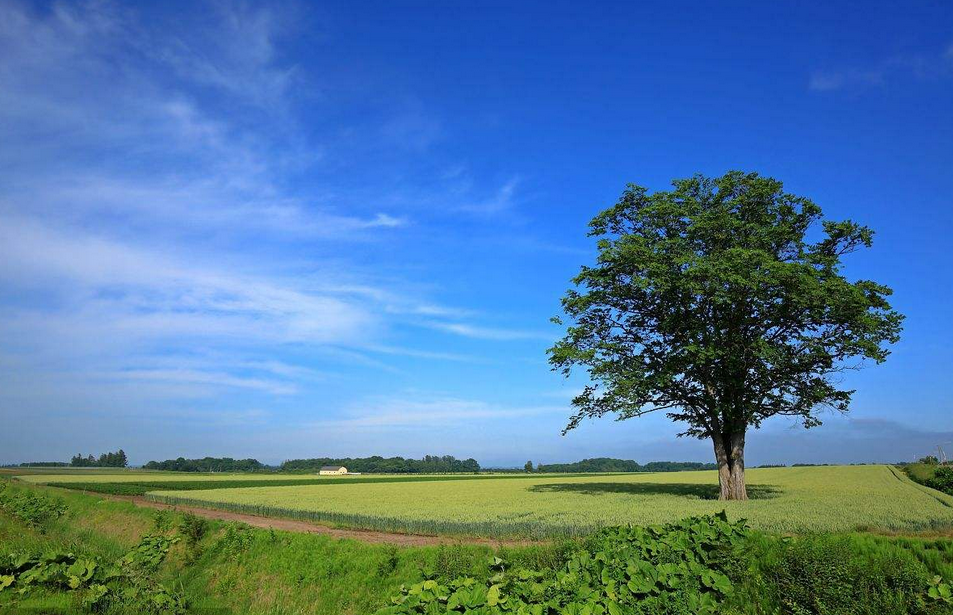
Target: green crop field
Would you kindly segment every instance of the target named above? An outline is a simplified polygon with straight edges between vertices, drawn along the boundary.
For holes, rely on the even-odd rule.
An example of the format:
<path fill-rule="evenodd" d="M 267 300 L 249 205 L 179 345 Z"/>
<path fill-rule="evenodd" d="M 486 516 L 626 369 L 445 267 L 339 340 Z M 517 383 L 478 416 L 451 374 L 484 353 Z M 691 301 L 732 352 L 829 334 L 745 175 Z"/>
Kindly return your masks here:
<path fill-rule="evenodd" d="M 604 525 L 663 523 L 691 515 L 714 513 L 726 509 L 730 518 L 747 518 L 755 529 L 795 533 L 865 529 L 916 531 L 953 528 L 953 498 L 917 485 L 890 466 L 834 466 L 818 467 L 749 469 L 749 502 L 718 502 L 715 472 L 691 472 L 590 476 L 534 476 L 521 480 L 413 481 L 343 484 L 329 490 L 325 485 L 262 487 L 191 491 L 186 495 L 170 491 L 155 491 L 149 497 L 162 501 L 185 504 L 190 503 L 243 512 L 323 521 L 365 528 L 411 532 L 502 537 L 543 537 L 584 534 Z"/>
<path fill-rule="evenodd" d="M 334 476 L 319 476 L 315 473 L 296 474 L 290 473 L 209 473 L 130 471 L 120 471 L 112 470 L 111 472 L 89 473 L 81 470 L 69 473 L 46 473 L 26 474 L 10 473 L 18 479 L 35 484 L 96 483 L 182 482 L 192 482 L 203 481 L 207 482 L 242 481 L 323 481 L 329 483 L 351 483 L 391 481 L 408 481 L 457 480 L 531 478 L 531 475 L 520 473 L 441 474 L 373 474 Z M 607 473 L 598 474 L 572 474 L 569 476 L 601 476 L 612 475 Z"/>
<path fill-rule="evenodd" d="M 160 476 L 155 479 L 145 473 L 133 478 L 117 475 L 114 481 L 108 476 L 86 480 L 82 477 L 69 476 L 69 480 L 60 481 L 58 476 L 36 477 L 20 476 L 28 482 L 75 490 L 116 495 L 143 495 L 152 491 L 185 491 L 250 487 L 267 487 L 297 485 L 348 485 L 370 483 L 418 482 L 503 479 L 526 479 L 534 477 L 526 474 L 491 475 L 425 475 L 421 474 L 403 475 L 331 476 L 269 474 L 265 475 L 243 474 L 224 474 L 201 476 L 179 473 L 174 475 Z"/>

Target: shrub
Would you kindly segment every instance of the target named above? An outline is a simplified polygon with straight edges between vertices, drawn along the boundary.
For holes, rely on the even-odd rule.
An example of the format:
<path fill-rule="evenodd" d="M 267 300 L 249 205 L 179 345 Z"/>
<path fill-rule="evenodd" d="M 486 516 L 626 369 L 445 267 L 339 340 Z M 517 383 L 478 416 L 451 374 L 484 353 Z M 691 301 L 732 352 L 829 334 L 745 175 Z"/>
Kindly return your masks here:
<path fill-rule="evenodd" d="M 621 615 L 771 614 L 776 615 L 937 615 L 953 612 L 953 591 L 949 580 L 934 574 L 949 570 L 945 564 L 923 558 L 925 542 L 910 543 L 863 535 L 840 536 L 818 535 L 799 538 L 783 538 L 750 532 L 743 522 L 730 523 L 723 516 L 691 518 L 663 526 L 606 528 L 581 543 L 571 543 L 549 552 L 565 554 L 560 566 L 514 567 L 500 556 L 490 562 L 487 578 L 472 576 L 435 576 L 403 588 L 378 615 L 443 614 L 518 615 Z"/>
<path fill-rule="evenodd" d="M 175 539 L 158 536 L 145 536 L 140 543 L 115 563 L 108 563 L 96 557 L 79 557 L 69 552 L 49 552 L 39 556 L 10 554 L 0 555 L 0 592 L 14 592 L 17 597 L 41 588 L 45 589 L 80 593 L 84 608 L 96 610 L 115 607 L 122 612 L 176 614 L 185 613 L 186 605 L 180 596 L 153 580 L 152 574 L 164 558 Z"/>
<path fill-rule="evenodd" d="M 14 487 L 8 483 L 0 481 L 0 509 L 13 516 L 33 528 L 42 530 L 45 525 L 63 515 L 67 510 L 66 504 L 62 499 L 45 495 L 33 490 Z"/>
<path fill-rule="evenodd" d="M 160 510 L 162 509 L 153 511 L 153 520 L 156 531 L 163 533 L 172 528 L 174 514 L 168 510 Z"/>
<path fill-rule="evenodd" d="M 933 477 L 924 482 L 926 485 L 934 489 L 953 495 L 953 466 L 937 466 L 934 472 Z"/>
<path fill-rule="evenodd" d="M 572 552 L 563 566 L 555 570 L 510 569 L 503 559 L 495 557 L 490 564 L 492 576 L 483 582 L 466 575 L 447 582 L 431 579 L 401 589 L 401 593 L 392 599 L 393 605 L 379 611 L 378 615 L 449 613 L 486 614 L 518 613 L 533 615 L 558 612 L 573 615 L 619 615 L 629 613 L 713 614 L 734 585 L 727 573 L 739 556 L 736 546 L 749 532 L 744 522 L 729 523 L 723 513 L 717 516 L 691 518 L 664 526 L 608 528 L 598 533 Z"/>
<path fill-rule="evenodd" d="M 235 555 L 246 551 L 250 546 L 253 540 L 252 532 L 248 526 L 236 523 L 228 523 L 223 534 L 217 543 L 217 547 L 226 554 Z"/>
<path fill-rule="evenodd" d="M 195 547 L 202 539 L 206 535 L 208 528 L 208 524 L 207 520 L 192 513 L 187 512 L 182 515 L 178 528 L 185 539 L 188 546 Z"/>

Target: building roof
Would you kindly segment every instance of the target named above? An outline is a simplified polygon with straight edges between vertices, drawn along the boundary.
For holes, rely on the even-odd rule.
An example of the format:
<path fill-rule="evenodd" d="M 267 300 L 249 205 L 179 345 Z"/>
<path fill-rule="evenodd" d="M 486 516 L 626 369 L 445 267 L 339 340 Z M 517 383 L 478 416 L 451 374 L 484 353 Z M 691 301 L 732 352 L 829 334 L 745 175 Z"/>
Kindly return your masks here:
<path fill-rule="evenodd" d="M 344 469 L 346 470 L 347 469 L 343 466 L 323 466 L 319 469 L 322 471 L 336 471 Z"/>

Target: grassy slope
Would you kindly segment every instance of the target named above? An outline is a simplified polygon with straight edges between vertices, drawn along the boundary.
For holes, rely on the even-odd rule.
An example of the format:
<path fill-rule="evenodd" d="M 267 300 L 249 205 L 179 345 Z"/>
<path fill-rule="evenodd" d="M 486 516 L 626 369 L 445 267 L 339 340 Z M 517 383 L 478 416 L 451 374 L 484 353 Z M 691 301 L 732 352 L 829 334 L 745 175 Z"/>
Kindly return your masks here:
<path fill-rule="evenodd" d="M 183 592 L 196 608 L 228 609 L 224 612 L 275 615 L 298 613 L 336 615 L 365 615 L 386 604 L 402 583 L 420 580 L 422 567 L 448 574 L 482 574 L 491 549 L 481 546 L 395 548 L 315 535 L 265 531 L 232 524 L 210 521 L 210 531 L 201 544 L 204 551 L 196 561 L 188 563 L 183 545 L 175 546 L 162 570 L 162 582 Z M 34 531 L 0 512 L 0 553 L 57 549 L 100 555 L 113 561 L 135 545 L 141 536 L 154 531 L 156 511 L 136 507 L 130 503 L 102 500 L 96 496 L 51 490 L 68 502 L 70 513 L 50 526 L 44 534 Z M 19 612 L 27 607 L 68 609 L 70 600 L 64 595 L 41 594 L 12 610 L 4 610 L 0 599 L 0 613 Z M 511 552 L 516 559 L 543 564 L 554 561 L 555 546 L 536 546 Z M 229 525 L 234 528 L 231 539 L 223 539 Z"/>
<path fill-rule="evenodd" d="M 712 514 L 726 508 L 731 518 L 745 517 L 755 529 L 794 533 L 856 530 L 870 528 L 897 531 L 945 530 L 953 527 L 953 497 L 921 487 L 888 466 L 833 466 L 759 469 L 749 470 L 749 491 L 755 499 L 748 502 L 717 502 L 717 475 L 713 472 L 692 472 L 598 476 L 540 476 L 518 481 L 498 479 L 454 482 L 413 482 L 341 485 L 332 490 L 320 485 L 242 488 L 177 493 L 158 491 L 153 496 L 164 501 L 209 505 L 230 510 L 303 518 L 375 529 L 429 533 L 533 537 L 582 534 L 599 525 L 663 523 L 691 515 Z"/>

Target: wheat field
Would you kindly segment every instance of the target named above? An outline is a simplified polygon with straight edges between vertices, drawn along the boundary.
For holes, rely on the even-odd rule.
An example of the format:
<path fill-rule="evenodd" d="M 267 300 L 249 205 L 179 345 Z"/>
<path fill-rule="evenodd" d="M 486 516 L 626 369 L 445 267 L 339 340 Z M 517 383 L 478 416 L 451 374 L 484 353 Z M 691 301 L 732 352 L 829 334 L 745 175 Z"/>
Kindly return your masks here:
<path fill-rule="evenodd" d="M 750 500 L 746 502 L 718 502 L 715 471 L 591 476 L 536 476 L 522 480 L 488 479 L 484 480 L 340 484 L 331 490 L 323 485 L 235 488 L 187 492 L 155 491 L 147 497 L 168 503 L 193 504 L 249 513 L 307 519 L 370 529 L 436 534 L 538 538 L 584 534 L 604 525 L 664 523 L 692 515 L 715 513 L 725 509 L 731 519 L 746 518 L 754 528 L 783 533 L 862 530 L 920 531 L 953 528 L 953 498 L 917 485 L 892 466 L 826 466 L 812 467 L 749 469 L 748 474 Z"/>

